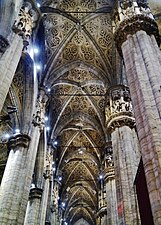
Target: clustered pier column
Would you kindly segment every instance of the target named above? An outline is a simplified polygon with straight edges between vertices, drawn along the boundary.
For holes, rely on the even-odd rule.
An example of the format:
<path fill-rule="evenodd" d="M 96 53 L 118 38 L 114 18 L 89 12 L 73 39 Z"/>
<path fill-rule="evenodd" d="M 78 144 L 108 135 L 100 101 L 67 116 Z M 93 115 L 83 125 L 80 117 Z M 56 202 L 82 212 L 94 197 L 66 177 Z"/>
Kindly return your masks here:
<path fill-rule="evenodd" d="M 41 89 L 39 92 L 39 97 L 38 95 L 35 111 L 33 118 L 33 127 L 31 136 L 32 136 L 31 142 L 29 148 L 28 157 L 28 161 L 31 162 L 27 164 L 27 175 L 25 181 L 25 187 L 28 188 L 31 184 L 33 174 L 35 166 L 37 168 L 35 184 L 36 184 L 35 188 L 30 190 L 30 195 L 29 192 L 24 192 L 24 198 L 28 200 L 28 195 L 26 194 L 29 194 L 29 201 L 27 209 L 26 216 L 24 214 L 25 220 L 25 224 L 34 224 L 39 223 L 41 215 L 40 211 L 40 207 L 42 200 L 42 196 L 43 192 L 42 188 L 44 183 L 43 180 L 43 173 L 45 165 L 46 149 L 46 138 L 45 131 L 46 133 L 45 126 L 45 119 L 46 105 L 48 100 L 48 96 L 45 89 Z M 29 213 L 32 211 L 33 205 L 31 205 L 31 201 L 35 204 L 36 208 L 34 210 L 36 214 L 33 217 L 33 214 Z M 36 155 L 37 157 L 37 162 L 36 159 Z M 39 139 L 42 138 L 42 140 Z"/>
<path fill-rule="evenodd" d="M 141 147 L 141 151 L 149 195 L 154 222 L 155 225 L 161 224 L 161 178 L 161 143 L 160 139 L 161 135 L 161 81 L 161 54 L 157 45 L 157 41 L 159 40 L 159 34 L 157 25 L 149 8 L 145 1 L 119 1 L 118 9 L 115 18 L 116 29 L 115 32 L 115 39 L 118 49 L 122 55 L 124 60 L 127 77 L 132 99 L 136 121 L 136 126 Z"/>
<path fill-rule="evenodd" d="M 29 40 L 32 33 L 32 29 L 37 18 L 35 18 L 34 13 L 37 14 L 36 9 L 32 7 L 31 3 L 27 2 L 21 5 L 21 1 L 16 0 L 16 2 L 17 8 L 11 13 L 17 12 L 17 15 L 13 15 L 11 21 L 14 23 L 11 25 L 10 23 L 5 26 L 1 30 L 5 31 L 5 27 L 8 33 L 8 30 L 12 31 L 10 34 L 10 40 L 8 41 L 7 37 L 7 33 L 4 38 L 0 33 L 0 88 L 0 113 L 1 111 L 4 103 L 10 87 L 18 64 L 24 48 L 29 44 Z M 11 17 L 11 15 L 7 10 L 9 10 L 9 6 L 11 8 L 16 4 L 10 1 L 6 1 L 5 2 L 7 3 L 2 3 L 2 5 L 5 4 L 7 8 L 3 7 L 2 11 L 1 15 L 2 17 L 0 23 L 0 27 L 6 24 L 3 23 L 7 23 L 7 18 L 3 18 L 4 15 L 5 17 L 7 12 L 9 13 L 6 17 Z M 18 14 L 17 9 L 21 8 Z M 13 22 L 13 18 L 15 18 L 15 21 Z M 1 3 L 0 2 L 0 6 L 1 8 Z M 20 8 L 20 5 L 23 6 Z M 4 9 L 5 11 L 4 13 L 3 11 Z"/>
<path fill-rule="evenodd" d="M 30 225 L 39 224 L 40 222 L 40 208 L 42 200 L 43 189 L 44 181 L 44 167 L 46 151 L 45 152 L 46 148 L 45 142 L 46 140 L 45 130 L 44 129 L 40 135 L 39 146 L 38 145 L 37 155 L 36 159 L 34 172 L 33 177 L 34 177 L 32 182 L 29 196 L 29 200 L 28 204 L 25 219 L 25 223 L 23 224 Z"/>
<path fill-rule="evenodd" d="M 10 138 L 8 143 L 8 147 L 10 151 L 3 177 L 0 190 L 0 224 L 11 225 L 24 224 L 24 219 L 28 200 L 29 192 L 29 188 L 31 183 L 36 157 L 39 140 L 41 131 L 43 128 L 44 124 L 45 108 L 48 98 L 46 95 L 44 90 L 40 90 L 40 96 L 38 97 L 37 106 L 35 110 L 33 131 L 31 137 L 26 134 L 21 134 L 21 133 L 14 135 Z M 26 122 L 30 127 L 30 123 L 28 122 L 26 116 Z M 30 115 L 27 116 L 30 118 Z"/>
<path fill-rule="evenodd" d="M 134 190 L 134 181 L 139 161 L 140 156 L 139 151 L 139 147 L 137 137 L 135 130 L 135 120 L 133 116 L 131 101 L 130 95 L 128 87 L 121 85 L 112 87 L 113 88 L 109 89 L 108 94 L 109 98 L 107 99 L 106 118 L 107 128 L 111 133 L 111 137 L 113 152 L 113 157 L 115 172 L 117 199 L 118 220 L 119 224 L 133 225 L 140 224 L 137 211 L 137 207 Z"/>
<path fill-rule="evenodd" d="M 17 225 L 18 223 L 19 209 L 19 205 L 22 199 L 22 194 L 24 186 L 24 181 L 23 179 L 26 173 L 26 157 L 27 155 L 30 138 L 28 135 L 22 134 L 17 134 L 9 139 L 8 146 L 10 150 L 9 156 L 7 162 L 2 181 L 1 185 L 0 194 L 0 224 L 4 224 L 6 225 L 13 224 Z"/>

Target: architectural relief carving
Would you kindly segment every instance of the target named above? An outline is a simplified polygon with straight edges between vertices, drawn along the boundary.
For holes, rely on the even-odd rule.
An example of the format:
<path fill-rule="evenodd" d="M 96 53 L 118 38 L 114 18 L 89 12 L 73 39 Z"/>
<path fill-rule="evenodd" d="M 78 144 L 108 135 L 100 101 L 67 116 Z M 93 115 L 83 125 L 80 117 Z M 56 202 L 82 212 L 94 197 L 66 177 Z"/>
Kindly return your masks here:
<path fill-rule="evenodd" d="M 23 37 L 23 39 L 28 40 L 30 38 L 32 31 L 32 17 L 29 12 L 30 11 L 26 11 L 25 8 L 21 8 L 19 13 L 18 18 L 15 22 L 13 26 L 13 29 L 15 32 L 16 33 Z"/>
<path fill-rule="evenodd" d="M 37 22 L 38 17 L 38 13 L 37 11 L 30 2 L 25 2 L 23 6 L 22 6 L 18 15 L 18 17 L 15 21 L 12 28 L 15 33 L 21 36 L 23 36 L 22 37 L 24 41 L 24 43 L 27 47 L 28 43 L 28 42 L 32 34 L 32 30 L 35 25 L 36 20 Z"/>
<path fill-rule="evenodd" d="M 145 1 L 134 1 L 128 0 L 130 1 L 125 1 L 121 0 L 123 1 L 119 1 L 119 5 L 118 8 L 114 13 L 114 17 L 115 27 L 114 32 L 115 30 L 114 38 L 116 42 L 118 49 L 121 55 L 121 46 L 126 39 L 127 39 L 127 35 L 136 33 L 139 30 L 143 30 L 147 32 L 147 34 L 154 34 L 158 42 L 158 44 L 160 39 L 157 25 L 151 12 L 149 7 L 148 6 Z"/>
<path fill-rule="evenodd" d="M 133 113 L 131 99 L 129 89 L 128 87 L 123 86 L 119 85 L 121 86 L 116 86 L 112 88 L 108 91 L 109 96 L 108 94 L 107 105 L 105 111 L 107 128 L 109 129 L 113 129 L 122 125 L 122 123 L 126 124 L 127 122 L 129 126 L 134 126 L 135 122 L 134 116 Z"/>

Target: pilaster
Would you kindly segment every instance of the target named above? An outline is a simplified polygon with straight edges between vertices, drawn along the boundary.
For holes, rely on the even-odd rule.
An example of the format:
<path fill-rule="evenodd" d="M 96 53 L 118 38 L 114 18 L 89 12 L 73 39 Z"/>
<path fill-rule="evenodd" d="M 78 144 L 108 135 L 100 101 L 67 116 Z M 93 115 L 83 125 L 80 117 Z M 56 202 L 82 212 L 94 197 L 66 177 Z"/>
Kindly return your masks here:
<path fill-rule="evenodd" d="M 0 36 L 0 78 L 1 76 L 0 85 L 1 86 L 0 93 L 0 113 L 2 109 L 2 108 L 10 87 L 18 64 L 23 50 L 29 44 L 29 40 L 31 36 L 32 32 L 32 28 L 33 28 L 38 18 L 38 13 L 36 9 L 31 3 L 27 2 L 26 1 L 22 7 L 21 7 L 16 19 L 15 15 L 14 14 L 15 20 L 11 26 L 10 29 L 12 28 L 13 30 L 12 34 L 10 34 L 11 37 L 9 42 L 6 37 Z M 9 8 L 9 5 L 5 6 Z M 4 21 L 6 21 L 6 18 L 4 18 Z M 5 27 L 1 29 L 3 30 L 4 29 Z M 12 5 L 13 1 L 12 3 L 9 3 Z M 8 17 L 8 15 L 5 16 Z"/>

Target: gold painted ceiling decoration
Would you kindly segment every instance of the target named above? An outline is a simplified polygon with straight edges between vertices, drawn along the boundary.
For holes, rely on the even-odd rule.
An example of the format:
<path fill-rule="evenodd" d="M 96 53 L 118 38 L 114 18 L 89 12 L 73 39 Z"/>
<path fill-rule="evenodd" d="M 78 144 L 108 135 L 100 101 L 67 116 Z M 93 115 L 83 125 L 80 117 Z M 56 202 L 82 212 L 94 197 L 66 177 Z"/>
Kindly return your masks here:
<path fill-rule="evenodd" d="M 101 161 L 106 143 L 107 137 L 105 126 L 105 111 L 106 91 L 112 82 L 113 74 L 113 58 L 112 53 L 113 49 L 112 26 L 110 14 L 112 0 L 101 0 L 97 1 L 93 0 L 60 0 L 58 1 L 43 1 L 42 10 L 44 14 L 42 20 L 44 25 L 46 41 L 45 42 L 47 59 L 45 71 L 43 85 L 51 88 L 50 115 L 52 127 L 51 136 L 52 140 L 58 140 L 59 143 L 57 147 L 56 158 L 56 176 L 62 175 L 61 185 L 59 191 L 60 197 L 60 201 L 65 203 L 65 208 L 61 211 L 63 219 L 70 224 L 75 224 L 79 221 L 92 225 L 96 224 L 96 213 L 98 209 L 98 196 L 100 188 L 99 176 L 102 168 Z"/>

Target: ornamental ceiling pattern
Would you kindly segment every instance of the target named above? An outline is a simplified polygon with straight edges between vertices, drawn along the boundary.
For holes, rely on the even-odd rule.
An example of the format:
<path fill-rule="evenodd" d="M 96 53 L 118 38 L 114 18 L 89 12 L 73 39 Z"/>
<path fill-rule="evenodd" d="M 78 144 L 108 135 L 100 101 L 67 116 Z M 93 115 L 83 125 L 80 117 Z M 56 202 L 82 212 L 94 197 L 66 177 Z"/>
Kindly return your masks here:
<path fill-rule="evenodd" d="M 51 133 L 51 140 L 59 139 L 59 146 L 57 147 L 56 160 L 57 167 L 56 171 L 56 175 L 62 174 L 61 185 L 59 191 L 61 201 L 65 202 L 65 209 L 62 211 L 63 215 L 63 219 L 71 224 L 75 224 L 79 221 L 84 221 L 85 224 L 96 224 L 95 215 L 98 209 L 98 197 L 100 185 L 99 176 L 101 169 L 101 161 L 107 137 L 105 126 L 105 101 L 107 89 L 112 82 L 113 72 L 113 59 L 112 55 L 113 47 L 112 26 L 110 13 L 111 7 L 111 2 L 107 0 L 93 1 L 95 0 L 60 0 L 58 1 L 43 1 L 43 5 L 42 10 L 44 14 L 42 18 L 45 32 L 45 43 L 47 59 L 45 72 L 44 85 L 51 88 L 50 115 L 53 125 Z"/>

